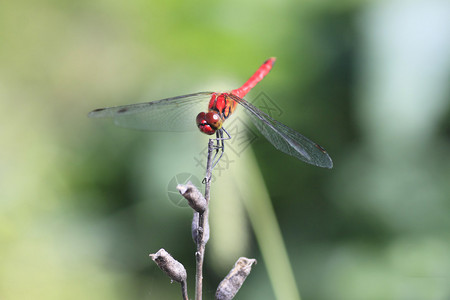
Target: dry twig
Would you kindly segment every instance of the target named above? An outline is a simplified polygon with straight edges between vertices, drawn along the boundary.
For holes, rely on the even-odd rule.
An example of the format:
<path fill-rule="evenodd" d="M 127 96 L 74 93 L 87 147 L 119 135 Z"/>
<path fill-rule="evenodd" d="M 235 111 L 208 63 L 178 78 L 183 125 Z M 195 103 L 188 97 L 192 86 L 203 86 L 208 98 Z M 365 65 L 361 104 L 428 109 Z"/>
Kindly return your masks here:
<path fill-rule="evenodd" d="M 164 271 L 171 279 L 173 281 L 179 282 L 181 285 L 183 300 L 188 300 L 187 287 L 186 278 L 187 280 L 187 273 L 183 265 L 172 257 L 165 249 L 161 248 L 157 253 L 149 255 L 162 271 Z"/>

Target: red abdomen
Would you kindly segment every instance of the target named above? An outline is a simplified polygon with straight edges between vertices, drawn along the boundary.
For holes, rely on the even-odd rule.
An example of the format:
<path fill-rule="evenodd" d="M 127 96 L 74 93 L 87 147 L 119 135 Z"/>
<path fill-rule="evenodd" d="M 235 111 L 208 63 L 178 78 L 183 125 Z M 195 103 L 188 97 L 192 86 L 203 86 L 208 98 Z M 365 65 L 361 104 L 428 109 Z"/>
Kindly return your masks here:
<path fill-rule="evenodd" d="M 222 93 L 218 94 L 214 93 L 211 98 L 208 108 L 209 112 L 214 112 L 218 114 L 222 122 L 229 118 L 232 114 L 236 108 L 237 102 L 231 98 L 229 94 L 242 98 L 260 81 L 269 73 L 276 59 L 277 58 L 272 57 L 265 61 L 260 67 L 250 78 L 244 85 L 237 89 L 233 90 L 229 93 Z M 216 128 L 220 128 L 221 125 Z"/>
<path fill-rule="evenodd" d="M 241 98 L 242 98 L 260 81 L 269 73 L 272 68 L 274 63 L 275 63 L 276 59 L 275 57 L 270 57 L 272 58 L 267 59 L 260 67 L 249 79 L 246 83 L 239 88 L 232 91 L 230 92 L 233 94 Z"/>

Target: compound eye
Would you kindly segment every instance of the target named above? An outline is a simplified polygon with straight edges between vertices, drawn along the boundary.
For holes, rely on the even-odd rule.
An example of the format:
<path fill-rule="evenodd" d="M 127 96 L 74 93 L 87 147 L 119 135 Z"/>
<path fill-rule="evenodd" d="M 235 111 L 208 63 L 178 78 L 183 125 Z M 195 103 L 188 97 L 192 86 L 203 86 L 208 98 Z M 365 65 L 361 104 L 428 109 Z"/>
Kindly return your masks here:
<path fill-rule="evenodd" d="M 218 129 L 221 127 L 222 123 L 222 121 L 217 113 L 213 112 L 207 112 L 205 118 L 206 122 L 213 127 L 213 128 Z"/>
<path fill-rule="evenodd" d="M 214 129 L 209 125 L 200 125 L 202 126 L 198 126 L 199 130 L 204 133 L 208 135 L 212 135 L 217 131 Z"/>
<path fill-rule="evenodd" d="M 202 112 L 197 115 L 196 120 L 197 125 L 200 131 L 208 135 L 210 135 L 214 134 L 216 130 L 206 121 L 206 116 L 207 114 L 203 112 Z"/>
<path fill-rule="evenodd" d="M 200 124 L 204 124 L 208 123 L 206 121 L 206 113 L 204 112 L 202 112 L 198 114 L 196 118 L 196 122 L 197 126 L 202 125 Z"/>

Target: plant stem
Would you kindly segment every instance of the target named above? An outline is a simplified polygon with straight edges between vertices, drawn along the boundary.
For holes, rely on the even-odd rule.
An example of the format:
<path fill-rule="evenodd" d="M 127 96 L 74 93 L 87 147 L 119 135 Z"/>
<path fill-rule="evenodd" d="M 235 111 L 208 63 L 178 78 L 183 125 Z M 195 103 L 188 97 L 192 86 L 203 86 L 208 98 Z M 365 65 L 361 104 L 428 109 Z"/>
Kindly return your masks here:
<path fill-rule="evenodd" d="M 187 286 L 186 281 L 182 281 L 181 284 L 182 294 L 183 300 L 189 300 L 187 290 Z"/>
<path fill-rule="evenodd" d="M 195 300 L 202 300 L 202 294 L 203 272 L 203 267 L 205 248 L 206 244 L 204 232 L 208 222 L 209 209 L 210 191 L 212 168 L 213 139 L 210 139 L 208 143 L 208 151 L 205 181 L 205 197 L 207 204 L 206 210 L 202 213 L 199 214 L 198 229 L 197 237 L 196 268 L 196 287 Z"/>

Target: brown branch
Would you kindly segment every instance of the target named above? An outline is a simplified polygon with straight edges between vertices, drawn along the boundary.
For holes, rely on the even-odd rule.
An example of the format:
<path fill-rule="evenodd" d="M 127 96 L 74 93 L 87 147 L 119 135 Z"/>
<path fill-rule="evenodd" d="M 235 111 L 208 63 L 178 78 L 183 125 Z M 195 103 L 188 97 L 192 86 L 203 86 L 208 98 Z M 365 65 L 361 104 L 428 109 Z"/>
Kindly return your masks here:
<path fill-rule="evenodd" d="M 183 299 L 184 300 L 189 300 L 188 296 L 187 287 L 187 283 L 188 282 L 185 281 L 181 282 L 182 295 Z"/>
<path fill-rule="evenodd" d="M 210 187 L 211 183 L 212 165 L 213 144 L 213 140 L 211 138 L 208 143 L 208 151 L 206 171 L 206 175 L 204 180 L 205 186 L 205 190 L 206 208 L 203 212 L 199 212 L 199 214 L 196 239 L 197 249 L 195 256 L 196 256 L 196 287 L 195 300 L 202 300 L 203 272 L 203 267 L 205 248 L 210 233 L 206 234 L 206 229 L 209 228 L 208 218 L 209 214 Z"/>

